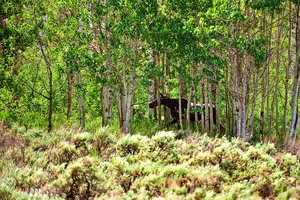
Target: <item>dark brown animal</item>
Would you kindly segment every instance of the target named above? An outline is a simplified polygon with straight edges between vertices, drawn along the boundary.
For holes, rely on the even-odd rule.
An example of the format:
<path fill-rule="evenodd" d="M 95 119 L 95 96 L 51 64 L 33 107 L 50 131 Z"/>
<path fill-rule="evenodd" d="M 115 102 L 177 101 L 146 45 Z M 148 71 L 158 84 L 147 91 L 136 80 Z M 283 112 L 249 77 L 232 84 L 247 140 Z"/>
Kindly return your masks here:
<path fill-rule="evenodd" d="M 171 115 L 173 119 L 168 125 L 169 126 L 171 125 L 179 122 L 179 98 L 171 98 L 167 96 L 165 96 L 161 94 L 160 97 L 160 104 L 165 106 L 169 108 L 171 112 Z M 205 108 L 205 106 L 200 104 L 194 104 L 196 105 L 191 104 L 191 108 L 192 110 L 196 109 L 198 111 L 194 112 L 190 112 L 190 120 L 191 122 L 195 122 L 196 120 L 196 115 L 198 116 L 198 120 L 201 120 L 201 112 L 203 112 Z M 188 100 L 184 99 L 186 98 L 181 98 L 181 102 L 182 118 L 185 119 L 186 117 L 186 112 L 188 105 Z M 158 99 L 154 99 L 149 103 L 149 107 L 152 108 L 154 108 L 158 106 Z M 213 105 L 209 105 L 209 106 L 213 106 L 213 123 L 216 124 L 216 110 L 214 106 Z"/>

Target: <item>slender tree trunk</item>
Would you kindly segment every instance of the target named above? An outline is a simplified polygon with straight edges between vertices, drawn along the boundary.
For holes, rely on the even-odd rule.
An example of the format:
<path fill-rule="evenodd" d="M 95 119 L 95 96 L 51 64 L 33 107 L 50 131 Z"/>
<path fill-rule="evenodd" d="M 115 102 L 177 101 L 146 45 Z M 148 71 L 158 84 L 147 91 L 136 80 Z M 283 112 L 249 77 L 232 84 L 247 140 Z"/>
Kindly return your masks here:
<path fill-rule="evenodd" d="M 195 106 L 197 102 L 196 99 L 196 94 L 195 96 L 196 92 L 196 85 L 197 85 L 194 81 L 193 86 L 193 96 L 192 97 L 193 103 Z M 196 111 L 195 114 L 195 119 L 196 131 L 199 132 L 199 128 L 198 123 L 199 120 L 198 115 L 198 111 Z M 196 106 L 195 107 L 196 109 Z"/>
<path fill-rule="evenodd" d="M 153 100 L 153 98 L 154 100 L 156 96 L 155 89 L 155 80 L 154 78 L 150 80 L 148 81 L 150 81 L 150 85 L 148 90 L 149 96 L 149 101 Z M 154 49 L 152 48 L 150 48 L 150 57 L 149 61 L 151 65 L 155 66 L 155 60 Z M 149 108 L 149 117 L 153 119 L 155 115 L 155 108 Z"/>
<path fill-rule="evenodd" d="M 183 123 L 182 119 L 183 115 L 182 104 L 182 85 L 183 81 L 180 73 L 179 77 L 180 75 L 179 86 L 179 115 L 180 129 L 183 129 Z"/>
<path fill-rule="evenodd" d="M 80 111 L 79 114 L 80 126 L 80 130 L 84 130 L 85 126 L 85 114 L 84 103 L 84 99 L 82 95 L 79 95 L 78 97 L 79 111 Z"/>
<path fill-rule="evenodd" d="M 130 82 L 134 80 L 129 80 L 129 82 L 125 84 L 126 80 L 124 80 L 121 97 L 121 130 L 122 134 L 127 134 L 131 133 L 131 126 L 132 110 L 132 106 L 134 94 L 134 90 L 132 82 Z"/>
<path fill-rule="evenodd" d="M 290 71 L 292 63 L 291 48 L 292 44 L 292 24 L 293 26 L 292 17 L 292 7 L 291 9 L 292 4 L 293 3 L 289 2 L 289 25 L 288 44 L 288 63 L 285 68 L 285 90 L 284 107 L 283 126 L 283 133 L 286 137 L 287 129 L 287 121 L 288 103 L 289 89 Z"/>
<path fill-rule="evenodd" d="M 118 100 L 118 104 L 119 118 L 119 127 L 121 131 L 121 134 L 125 133 L 123 131 L 123 126 L 125 118 L 124 119 L 125 114 L 123 113 L 125 109 L 124 106 L 123 107 L 125 101 L 124 97 L 125 93 L 124 95 L 124 89 L 122 86 L 119 90 Z"/>
<path fill-rule="evenodd" d="M 211 91 L 212 93 L 212 104 L 215 108 L 216 109 L 212 109 L 213 117 L 213 122 L 216 126 L 216 131 L 219 135 L 220 131 L 220 127 L 221 125 L 220 121 L 219 112 L 218 95 L 218 91 L 219 91 L 218 87 L 218 83 L 214 83 L 213 82 Z"/>
<path fill-rule="evenodd" d="M 122 135 L 126 134 L 130 134 L 132 130 L 131 122 L 132 118 L 132 106 L 134 97 L 135 87 L 135 62 L 137 59 L 136 57 L 134 62 L 130 65 L 134 68 L 130 68 L 127 72 L 124 71 L 122 83 L 121 92 L 120 106 L 121 114 L 121 119 L 120 123 L 121 127 L 121 133 Z"/>
<path fill-rule="evenodd" d="M 256 70 L 256 74 L 254 74 L 253 80 L 253 84 L 254 90 L 253 95 L 251 112 L 249 126 L 249 138 L 252 138 L 253 137 L 254 121 L 255 114 L 257 102 L 258 90 L 258 84 L 259 76 L 258 72 L 260 71 Z"/>
<path fill-rule="evenodd" d="M 205 115 L 206 111 L 205 110 L 206 108 L 205 103 L 206 105 L 205 98 L 205 83 L 203 79 L 201 82 L 201 83 L 200 87 L 202 91 L 201 100 L 200 104 L 202 105 L 201 118 L 201 132 L 204 133 L 207 131 L 206 126 L 205 128 L 206 121 L 205 123 L 206 118 L 205 120 Z"/>
<path fill-rule="evenodd" d="M 242 76 L 242 72 L 240 72 L 242 69 L 239 50 L 237 50 L 236 53 L 235 58 L 236 56 L 235 61 L 234 78 L 233 77 L 234 83 L 235 102 L 236 112 L 236 133 L 238 138 L 242 139 L 242 119 L 243 115 L 242 110 L 243 91 L 241 93 L 241 90 L 243 90 L 243 86 L 241 89 Z"/>
<path fill-rule="evenodd" d="M 188 103 L 186 112 L 187 126 L 190 131 L 190 126 L 191 122 L 190 118 L 191 112 L 191 104 L 193 93 L 193 87 L 189 93 L 188 99 Z"/>
<path fill-rule="evenodd" d="M 161 126 L 161 115 L 162 117 L 161 112 L 161 105 L 160 94 L 160 90 L 158 85 L 160 84 L 159 78 L 157 78 L 156 82 L 155 86 L 156 84 L 156 91 L 155 89 L 156 93 L 157 105 L 158 105 L 156 110 L 158 122 L 159 126 Z"/>
<path fill-rule="evenodd" d="M 165 90 L 164 91 L 167 96 L 171 95 L 169 94 L 170 90 L 169 88 L 168 79 L 172 78 L 170 76 L 170 62 L 169 58 L 166 53 L 165 56 L 164 63 L 165 71 L 164 88 Z M 167 122 L 168 121 L 171 119 L 171 113 L 169 108 L 165 106 L 164 107 L 164 118 Z"/>
<path fill-rule="evenodd" d="M 157 115 L 159 124 L 160 127 L 161 125 L 161 116 L 162 116 L 161 112 L 161 108 L 160 93 L 160 77 L 157 77 L 156 80 L 156 91 L 155 89 L 156 93 L 156 97 L 158 101 L 157 111 Z M 157 52 L 156 59 L 156 63 L 158 68 L 160 68 L 160 54 L 161 53 Z"/>
<path fill-rule="evenodd" d="M 67 118 L 68 120 L 71 116 L 72 112 L 72 104 L 73 88 L 74 78 L 74 74 L 73 72 L 69 72 L 67 76 L 68 76 L 67 79 L 68 83 L 67 88 Z"/>
<path fill-rule="evenodd" d="M 265 99 L 266 93 L 265 80 L 263 77 L 261 81 L 262 83 L 262 93 L 261 104 L 260 119 L 260 133 L 261 139 L 262 141 L 264 135 L 265 115 Z"/>
<path fill-rule="evenodd" d="M 280 89 L 279 86 L 280 71 L 281 59 L 280 51 L 281 43 L 281 35 L 282 29 L 281 31 L 282 24 L 283 23 L 279 22 L 278 28 L 277 49 L 277 56 L 276 61 L 277 59 L 276 66 L 276 86 L 275 84 L 276 95 L 276 97 L 274 93 L 275 102 L 276 112 L 275 111 L 276 115 L 275 119 L 276 125 L 276 129 L 277 135 L 280 132 L 279 127 L 279 109 L 278 90 Z"/>
<path fill-rule="evenodd" d="M 226 83 L 225 89 L 226 93 L 226 132 L 226 136 L 230 136 L 232 132 L 232 127 L 231 125 L 233 120 L 232 117 L 232 102 L 231 97 L 234 95 L 230 95 L 231 91 L 231 79 L 229 69 L 228 69 L 225 71 Z"/>
<path fill-rule="evenodd" d="M 241 137 L 244 141 L 246 138 L 247 123 L 248 119 L 248 86 L 247 88 L 248 76 L 250 75 L 244 74 L 244 78 L 242 88 L 242 114 L 241 131 Z"/>
<path fill-rule="evenodd" d="M 300 84 L 300 21 L 299 10 L 300 4 L 298 4 L 296 10 L 296 49 L 295 66 L 294 70 L 295 70 L 294 74 L 293 87 L 291 97 L 292 97 L 291 102 L 291 116 L 290 129 L 290 133 L 289 138 L 291 143 L 289 144 L 294 144 L 297 134 L 297 130 L 299 121 L 298 118 L 299 118 L 298 113 L 299 86 Z"/>
<path fill-rule="evenodd" d="M 270 134 L 272 129 L 272 124 L 271 113 L 273 113 L 272 109 L 271 111 L 270 100 L 270 95 L 266 95 L 266 103 L 267 115 L 269 120 L 269 124 L 267 122 L 268 127 L 267 129 Z M 267 83 L 266 88 L 267 94 L 270 94 L 272 87 L 271 89 L 270 74 L 270 68 L 269 61 L 266 67 L 267 67 L 266 82 Z M 268 35 L 269 41 L 269 52 L 271 52 L 272 40 L 273 17 L 272 15 L 271 17 L 269 31 L 269 37 Z"/>
<path fill-rule="evenodd" d="M 48 82 L 49 86 L 48 99 L 48 132 L 51 132 L 52 128 L 52 124 L 53 106 L 53 78 L 52 65 L 49 60 L 45 53 L 44 49 L 45 47 L 41 45 L 39 47 L 43 57 L 44 61 L 45 61 L 48 73 Z"/>
<path fill-rule="evenodd" d="M 207 88 L 208 82 L 206 77 L 203 87 L 204 91 L 203 96 L 204 94 L 204 99 L 205 113 L 205 117 L 204 115 L 205 122 L 204 127 L 205 125 L 205 131 L 210 131 L 209 126 L 209 121 L 210 117 L 209 113 L 208 98 L 208 93 Z"/>
<path fill-rule="evenodd" d="M 126 110 L 124 126 L 123 131 L 124 129 L 124 133 L 128 134 L 131 133 L 131 126 L 132 110 L 133 96 L 133 91 L 129 91 L 131 92 L 128 95 L 127 93 L 126 106 Z"/>
<path fill-rule="evenodd" d="M 266 115 L 265 110 L 267 91 L 268 91 L 266 87 L 267 83 L 267 75 L 265 71 L 263 71 L 261 83 L 262 91 L 261 103 L 260 122 L 260 136 L 261 141 L 263 140 L 265 133 L 265 125 Z M 267 37 L 267 24 L 266 15 L 266 11 L 263 11 L 263 18 L 262 37 Z M 264 63 L 264 66 L 268 66 L 269 64 L 270 56 L 268 56 L 268 57 Z M 268 51 L 266 52 L 270 53 L 271 49 L 271 46 L 269 41 L 268 47 Z"/>
<path fill-rule="evenodd" d="M 215 127 L 214 124 L 214 117 L 213 113 L 214 114 L 213 110 L 214 110 L 213 106 L 216 106 L 211 102 L 213 102 L 212 99 L 211 95 L 208 97 L 209 113 L 209 124 L 210 132 L 213 132 Z M 211 83 L 208 83 L 208 89 L 210 92 L 211 93 L 212 93 L 213 88 Z"/>
<path fill-rule="evenodd" d="M 281 24 L 280 21 L 277 27 L 276 42 L 277 40 L 276 57 L 276 74 L 274 90 L 273 97 L 271 105 L 271 110 L 269 122 L 269 126 L 271 129 L 273 123 L 274 115 L 275 113 L 276 118 L 275 122 L 276 126 L 276 132 L 279 133 L 278 126 L 278 100 L 277 95 L 278 97 L 278 93 L 279 87 L 278 89 L 279 83 L 279 77 L 280 59 L 280 52 L 281 34 Z M 272 111 L 276 110 L 275 111 L 275 112 Z"/>
<path fill-rule="evenodd" d="M 84 91 L 82 82 L 82 78 L 80 72 L 81 71 L 79 71 L 76 76 L 77 76 L 77 80 L 78 90 L 77 92 L 78 96 L 79 115 L 80 126 L 80 130 L 84 130 L 85 126 L 85 116 L 84 99 Z"/>
<path fill-rule="evenodd" d="M 102 126 L 108 126 L 110 121 L 112 118 L 112 110 L 113 96 L 112 92 L 113 89 L 111 85 L 110 84 L 111 75 L 113 66 L 112 65 L 112 55 L 111 50 L 112 52 L 112 47 L 110 43 L 109 44 L 110 33 L 105 31 L 105 32 L 107 39 L 107 40 L 104 45 L 104 48 L 107 52 L 107 59 L 105 63 L 105 65 L 108 71 L 108 75 L 109 74 L 106 80 L 109 82 L 104 83 L 100 91 L 101 92 L 102 102 Z"/>
<path fill-rule="evenodd" d="M 120 117 L 121 120 L 120 121 L 121 135 L 125 135 L 126 133 L 126 127 L 125 123 L 126 117 L 126 107 L 127 95 L 126 88 L 122 87 L 120 90 L 121 95 L 120 96 L 120 112 L 121 110 Z"/>
<path fill-rule="evenodd" d="M 53 107 L 53 75 L 52 71 L 51 66 L 48 67 L 49 79 L 49 100 L 48 117 L 48 131 L 49 133 L 52 129 L 52 123 Z"/>
<path fill-rule="evenodd" d="M 111 86 L 107 85 L 105 86 L 103 86 L 101 91 L 102 101 L 102 126 L 108 126 L 110 119 L 111 121 L 112 115 L 112 102 L 113 98 L 112 94 L 112 90 Z"/>
<path fill-rule="evenodd" d="M 195 119 L 197 117 L 197 113 L 192 113 L 191 111 L 192 108 L 191 105 L 194 100 L 195 90 L 194 86 L 194 82 L 192 79 L 192 82 L 189 82 L 190 86 L 190 88 L 188 96 L 188 102 L 186 114 L 187 124 L 189 130 L 191 127 L 191 114 L 193 114 L 194 118 L 197 124 L 197 121 Z M 192 78 L 193 80 L 194 78 L 195 71 L 194 67 L 191 67 L 190 74 Z M 193 106 L 195 103 L 194 101 L 194 103 Z"/>

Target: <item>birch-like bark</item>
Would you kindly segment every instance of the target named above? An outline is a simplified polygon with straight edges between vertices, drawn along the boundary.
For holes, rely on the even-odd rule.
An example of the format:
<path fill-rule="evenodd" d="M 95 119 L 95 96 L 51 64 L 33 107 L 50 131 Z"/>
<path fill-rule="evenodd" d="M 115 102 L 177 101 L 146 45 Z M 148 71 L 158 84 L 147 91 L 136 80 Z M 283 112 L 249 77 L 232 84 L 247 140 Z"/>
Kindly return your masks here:
<path fill-rule="evenodd" d="M 226 120 L 225 135 L 228 136 L 232 133 L 231 125 L 233 120 L 231 119 L 233 118 L 232 113 L 232 102 L 231 97 L 234 95 L 230 95 L 231 90 L 232 90 L 231 86 L 230 82 L 231 83 L 230 69 L 227 68 L 227 70 L 225 72 L 226 85 L 224 87 L 226 94 L 226 108 L 225 112 L 226 116 Z"/>
<path fill-rule="evenodd" d="M 109 122 L 112 118 L 112 103 L 113 99 L 112 90 L 111 86 L 107 85 L 106 85 L 101 88 L 102 103 L 102 126 L 108 126 Z"/>
<path fill-rule="evenodd" d="M 265 131 L 265 125 L 266 115 L 265 110 L 267 92 L 266 88 L 267 80 L 267 76 L 265 72 L 265 71 L 263 71 L 261 82 L 262 91 L 261 98 L 261 102 L 260 121 L 260 132 L 259 130 L 261 142 L 263 140 Z M 267 26 L 266 11 L 263 11 L 263 21 L 262 34 L 261 32 L 262 37 L 267 37 L 267 30 L 266 32 Z M 268 66 L 270 58 L 269 55 L 264 63 L 264 66 Z M 268 54 L 271 50 L 271 46 L 269 41 L 268 48 Z"/>
<path fill-rule="evenodd" d="M 197 86 L 195 82 L 193 84 L 193 89 L 192 87 L 193 93 L 192 97 L 193 105 L 196 105 L 197 100 L 196 102 L 196 94 L 195 96 L 196 92 L 197 87 L 196 89 Z M 195 114 L 195 119 L 196 131 L 199 132 L 199 127 L 198 122 L 199 120 L 198 115 L 198 111 L 196 111 Z"/>
<path fill-rule="evenodd" d="M 67 104 L 67 118 L 68 120 L 71 116 L 72 112 L 72 105 L 73 89 L 74 78 L 74 74 L 73 72 L 69 72 L 67 76 Z"/>
<path fill-rule="evenodd" d="M 149 79 L 150 85 L 148 89 L 149 99 L 149 101 L 153 100 L 156 96 L 155 89 L 155 79 L 151 79 L 150 81 Z M 154 66 L 155 64 L 154 49 L 152 48 L 150 48 L 150 54 L 149 63 Z M 149 108 L 149 117 L 153 119 L 154 118 L 155 108 Z"/>
<path fill-rule="evenodd" d="M 209 111 L 208 100 L 208 96 L 207 87 L 208 83 L 207 79 L 205 79 L 203 87 L 204 91 L 203 96 L 204 94 L 204 99 L 205 115 L 204 117 L 205 121 L 204 125 L 205 127 L 205 131 L 210 131 L 209 126 L 209 118 L 210 120 Z"/>
<path fill-rule="evenodd" d="M 202 91 L 201 100 L 200 104 L 202 105 L 201 118 L 201 132 L 204 133 L 205 133 L 207 129 L 205 127 L 205 103 L 206 105 L 205 98 L 205 84 L 203 79 L 200 84 L 200 87 Z"/>
<path fill-rule="evenodd" d="M 277 95 L 278 97 L 278 93 L 279 87 L 278 89 L 279 83 L 279 77 L 280 59 L 280 52 L 281 34 L 281 24 L 279 21 L 277 28 L 276 41 L 277 45 L 276 50 L 276 66 L 275 83 L 273 97 L 271 105 L 271 111 L 270 115 L 269 124 L 270 132 L 272 129 L 274 114 L 275 114 L 275 125 L 277 133 L 279 132 L 278 127 L 278 100 Z M 275 109 L 275 112 L 274 111 Z"/>
<path fill-rule="evenodd" d="M 248 118 L 247 120 L 248 114 L 248 89 L 247 85 L 248 79 L 248 75 L 246 74 L 244 74 L 244 78 L 242 82 L 242 106 L 241 104 L 242 109 L 241 113 L 242 117 L 241 122 L 241 134 L 240 138 L 244 140 L 246 137 L 247 124 Z"/>
<path fill-rule="evenodd" d="M 111 79 L 110 75 L 112 71 L 112 57 L 111 52 L 110 52 L 112 48 L 110 44 L 106 43 L 108 44 L 105 44 L 105 48 L 107 52 L 108 56 L 107 60 L 105 64 L 109 74 L 106 80 L 107 80 L 107 82 L 103 84 L 103 85 L 100 90 L 101 95 L 102 99 L 101 105 L 102 107 L 102 126 L 108 126 L 109 123 L 112 118 L 112 113 L 113 95 L 113 89 L 109 82 Z"/>
<path fill-rule="evenodd" d="M 210 132 L 213 132 L 214 130 L 214 114 L 213 109 L 214 111 L 212 98 L 211 96 L 208 97 L 209 113 L 209 126 Z M 212 93 L 213 88 L 211 83 L 208 83 L 208 90 Z"/>
<path fill-rule="evenodd" d="M 182 85 L 183 81 L 180 73 L 179 77 L 180 75 L 179 80 L 180 78 L 179 83 L 179 115 L 180 129 L 183 129 L 183 122 L 182 117 L 183 117 L 182 102 Z"/>
<path fill-rule="evenodd" d="M 126 108 L 124 126 L 124 133 L 128 134 L 131 133 L 131 126 L 132 110 L 133 96 L 133 91 L 129 90 L 127 94 L 126 104 Z"/>
<path fill-rule="evenodd" d="M 53 78 L 52 65 L 49 59 L 46 55 L 44 48 L 45 48 L 44 46 L 40 45 L 39 48 L 41 52 L 43 58 L 46 64 L 48 75 L 48 86 L 49 84 L 48 99 L 48 132 L 51 132 L 52 128 L 52 124 L 53 106 Z"/>
<path fill-rule="evenodd" d="M 168 83 L 168 79 L 172 78 L 170 76 L 170 61 L 168 56 L 165 52 L 165 56 L 164 60 L 163 65 L 165 69 L 165 78 L 163 83 L 164 89 L 164 95 L 165 93 L 168 97 L 169 96 L 170 90 L 169 84 Z M 171 113 L 169 108 L 165 106 L 163 107 L 164 109 L 164 120 L 169 121 L 171 118 Z"/>
<path fill-rule="evenodd" d="M 160 87 L 159 89 L 160 83 L 160 77 L 157 77 L 156 80 L 156 85 L 155 83 L 156 89 L 155 87 L 156 94 L 157 104 L 158 102 L 157 111 L 157 115 L 159 126 L 161 126 L 161 119 L 162 115 L 161 110 L 160 92 Z M 156 59 L 156 63 L 158 68 L 162 67 L 161 66 L 160 58 L 160 54 L 161 53 L 157 52 Z"/>
<path fill-rule="evenodd" d="M 242 134 L 241 135 L 242 113 L 242 101 L 240 89 L 240 85 L 239 83 L 241 82 L 240 77 L 241 64 L 239 59 L 240 59 L 239 51 L 237 49 L 235 57 L 235 66 L 233 74 L 234 88 L 235 103 L 236 113 L 236 118 L 235 116 L 236 122 L 236 133 L 238 138 L 241 138 Z"/>
<path fill-rule="evenodd" d="M 79 71 L 76 75 L 77 79 L 77 86 L 78 90 L 77 92 L 79 111 L 80 130 L 84 130 L 85 126 L 85 116 L 84 99 L 84 92 L 82 80 L 81 74 Z"/>
<path fill-rule="evenodd" d="M 48 131 L 49 133 L 52 129 L 52 123 L 53 107 L 53 73 L 52 71 L 50 61 L 49 63 L 48 61 L 47 66 L 49 77 L 49 81 L 48 79 L 49 85 L 49 100 L 48 117 Z"/>
<path fill-rule="evenodd" d="M 288 103 L 289 89 L 290 71 L 292 63 L 291 49 L 292 43 L 292 24 L 293 26 L 292 17 L 292 4 L 293 3 L 289 2 L 289 24 L 288 43 L 288 63 L 285 68 L 285 90 L 284 107 L 283 126 L 283 127 L 282 131 L 285 136 L 287 132 L 287 121 Z"/>
<path fill-rule="evenodd" d="M 267 67 L 266 82 L 266 90 L 268 94 L 269 94 L 271 90 L 270 73 L 270 67 L 269 62 L 266 67 Z M 270 122 L 271 120 L 271 113 L 273 113 L 272 109 L 271 111 L 270 100 L 270 95 L 266 95 L 266 108 L 268 119 Z M 268 37 L 269 39 L 269 52 L 271 52 L 272 39 L 273 17 L 272 15 L 270 21 L 269 33 Z M 267 130 L 270 132 L 271 132 L 272 128 L 272 122 L 268 124 Z"/>
<path fill-rule="evenodd" d="M 191 105 L 193 93 L 193 86 L 191 90 L 189 93 L 188 97 L 188 101 L 186 113 L 187 125 L 187 126 L 190 131 L 190 123 L 191 125 L 190 121 L 191 122 L 190 118 L 191 110 Z"/>
<path fill-rule="evenodd" d="M 213 83 L 212 86 L 212 91 L 211 89 L 212 95 L 212 105 L 214 105 L 214 109 L 212 109 L 213 117 L 213 122 L 216 126 L 215 129 L 216 127 L 216 132 L 219 133 L 220 133 L 221 123 L 220 124 L 219 112 L 218 95 L 219 90 L 218 83 Z"/>
<path fill-rule="evenodd" d="M 300 78 L 300 15 L 299 11 L 300 5 L 300 4 L 298 4 L 296 10 L 296 50 L 295 63 L 294 74 L 293 87 L 291 97 L 291 115 L 290 130 L 289 139 L 292 144 L 294 144 L 297 136 L 297 128 L 299 127 L 298 122 L 299 124 L 298 107 L 299 92 Z"/>
<path fill-rule="evenodd" d="M 122 135 L 131 133 L 132 125 L 131 123 L 132 119 L 132 108 L 135 90 L 136 84 L 136 80 L 135 74 L 136 64 L 138 61 L 139 47 L 139 43 L 135 41 L 130 41 L 131 45 L 131 48 L 135 51 L 131 52 L 135 55 L 133 59 L 129 59 L 125 61 L 127 61 L 129 65 L 127 66 L 126 70 L 123 71 L 122 77 L 121 96 L 120 104 L 121 116 L 121 133 Z"/>
<path fill-rule="evenodd" d="M 121 98 L 120 102 L 121 110 L 121 121 L 120 119 L 121 127 L 121 133 L 123 134 L 127 134 L 131 133 L 131 126 L 132 110 L 132 106 L 134 94 L 134 86 L 133 79 L 134 75 L 132 71 L 130 77 L 130 80 L 123 80 L 123 87 L 121 90 Z"/>
<path fill-rule="evenodd" d="M 280 52 L 281 40 L 282 24 L 280 21 L 278 26 L 277 48 L 278 48 L 276 54 L 277 52 L 276 65 L 276 83 L 275 87 L 276 95 L 274 94 L 275 101 L 276 113 L 275 121 L 276 125 L 276 132 L 279 133 L 279 103 L 278 96 L 279 84 L 280 69 L 281 61 L 281 57 Z"/>
<path fill-rule="evenodd" d="M 258 85 L 259 79 L 258 70 L 254 70 L 256 71 L 256 74 L 254 74 L 253 81 L 254 92 L 253 92 L 251 112 L 249 124 L 249 130 L 248 137 L 251 138 L 253 137 L 254 121 L 255 114 L 257 102 L 258 90 Z"/>

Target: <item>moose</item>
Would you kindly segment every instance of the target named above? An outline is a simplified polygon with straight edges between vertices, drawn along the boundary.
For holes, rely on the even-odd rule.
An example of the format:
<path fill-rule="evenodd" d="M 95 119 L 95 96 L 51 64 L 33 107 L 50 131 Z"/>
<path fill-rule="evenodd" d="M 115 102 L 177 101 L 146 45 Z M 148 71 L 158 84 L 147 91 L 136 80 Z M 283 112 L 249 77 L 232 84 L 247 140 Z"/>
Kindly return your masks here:
<path fill-rule="evenodd" d="M 169 108 L 171 112 L 172 121 L 168 123 L 168 127 L 174 124 L 179 122 L 179 98 L 171 98 L 162 94 L 160 94 L 160 99 L 159 97 L 160 104 L 165 106 Z M 195 104 L 191 103 L 191 108 L 196 108 L 197 112 L 190 112 L 190 121 L 195 123 L 196 119 L 196 114 L 198 118 L 198 120 L 202 120 L 201 117 L 201 112 L 199 111 L 204 111 L 205 107 L 205 105 L 199 104 Z M 184 99 L 186 98 L 181 98 L 181 100 L 182 119 L 186 119 L 186 113 L 188 105 L 188 100 Z M 208 105 L 208 106 L 213 108 L 213 123 L 216 124 L 217 120 L 216 109 L 214 105 Z M 153 99 L 149 104 L 149 108 L 154 108 L 158 106 L 158 99 Z"/>

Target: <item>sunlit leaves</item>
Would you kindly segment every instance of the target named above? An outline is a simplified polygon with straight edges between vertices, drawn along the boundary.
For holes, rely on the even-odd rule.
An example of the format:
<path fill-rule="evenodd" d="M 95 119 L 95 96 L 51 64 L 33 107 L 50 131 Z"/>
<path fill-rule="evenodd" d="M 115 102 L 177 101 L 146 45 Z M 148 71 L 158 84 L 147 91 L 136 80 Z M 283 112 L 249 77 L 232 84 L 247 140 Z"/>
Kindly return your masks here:
<path fill-rule="evenodd" d="M 285 0 L 257 0 L 253 1 L 253 0 L 248 2 L 251 7 L 255 9 L 268 9 L 272 11 L 281 9 L 281 7 Z"/>

